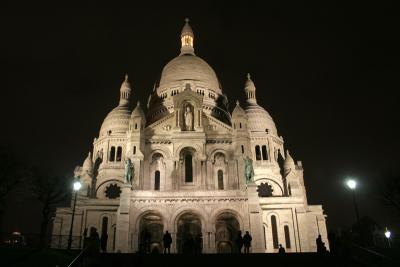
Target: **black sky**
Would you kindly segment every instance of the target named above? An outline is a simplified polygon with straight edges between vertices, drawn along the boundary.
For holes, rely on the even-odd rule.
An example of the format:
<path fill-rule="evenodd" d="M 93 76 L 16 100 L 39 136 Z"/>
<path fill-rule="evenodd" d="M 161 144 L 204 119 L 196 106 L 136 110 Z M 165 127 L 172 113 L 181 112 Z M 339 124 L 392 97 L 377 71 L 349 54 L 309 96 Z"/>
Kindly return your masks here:
<path fill-rule="evenodd" d="M 82 163 L 108 112 L 118 104 L 119 90 L 124 74 L 128 72 L 133 89 L 133 102 L 147 103 L 147 98 L 164 65 L 179 53 L 180 44 L 179 35 L 185 17 L 189 17 L 195 34 L 195 52 L 213 67 L 233 108 L 236 98 L 244 102 L 243 87 L 246 73 L 250 72 L 256 85 L 258 102 L 271 114 L 294 159 L 303 161 L 308 198 L 311 204 L 323 203 L 330 228 L 345 227 L 355 220 L 350 193 L 343 186 L 344 177 L 351 175 L 359 179 L 358 201 L 361 215 L 369 215 L 385 226 L 397 221 L 391 214 L 391 210 L 381 205 L 371 179 L 384 170 L 397 168 L 399 148 L 398 89 L 398 14 L 390 2 L 359 3 L 322 1 L 311 3 L 273 1 L 255 4 L 249 1 L 238 4 L 229 2 L 211 3 L 200 1 L 186 1 L 179 5 L 150 3 L 145 7 L 134 2 L 100 4 L 91 1 L 76 7 L 50 4 L 27 4 L 19 2 L 13 6 L 5 4 L 0 10 L 0 62 L 1 70 L 0 111 L 2 123 L 0 134 L 3 145 L 34 164 L 52 169 L 63 175 L 71 176 L 75 166 Z M 29 210 L 29 204 L 25 203 L 21 206 Z"/>

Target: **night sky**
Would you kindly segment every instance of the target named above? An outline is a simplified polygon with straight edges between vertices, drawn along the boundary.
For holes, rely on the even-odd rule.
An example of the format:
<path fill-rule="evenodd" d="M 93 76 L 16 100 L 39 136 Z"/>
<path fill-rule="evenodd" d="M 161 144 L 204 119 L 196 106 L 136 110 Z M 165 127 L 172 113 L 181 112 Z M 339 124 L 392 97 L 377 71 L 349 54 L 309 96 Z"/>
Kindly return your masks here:
<path fill-rule="evenodd" d="M 372 179 L 383 171 L 398 168 L 400 136 L 398 110 L 398 57 L 399 41 L 398 14 L 390 2 L 379 1 L 372 4 L 357 4 L 346 1 L 342 4 L 316 2 L 307 4 L 295 2 L 272 1 L 261 5 L 249 1 L 206 4 L 202 1 L 186 1 L 179 5 L 161 5 L 154 3 L 147 7 L 137 6 L 134 1 L 102 5 L 92 1 L 78 7 L 19 3 L 15 6 L 3 6 L 0 10 L 0 79 L 0 111 L 2 124 L 0 134 L 3 145 L 28 162 L 66 176 L 72 176 L 75 165 L 81 165 L 99 132 L 101 124 L 108 112 L 118 105 L 120 86 L 127 72 L 132 86 L 133 107 L 138 99 L 145 106 L 148 96 L 166 63 L 179 54 L 180 44 L 179 36 L 185 17 L 189 17 L 195 36 L 195 53 L 209 63 L 214 69 L 230 102 L 231 112 L 237 99 L 244 103 L 244 85 L 246 73 L 250 72 L 257 89 L 257 102 L 270 113 L 295 161 L 301 160 L 305 169 L 304 176 L 309 204 L 322 204 L 327 215 L 328 229 L 345 228 L 356 220 L 349 191 L 343 185 L 346 176 L 355 176 L 360 182 L 357 198 L 361 216 L 369 215 L 384 226 L 398 222 L 391 209 L 382 205 Z M 10 231 L 17 228 L 25 231 L 38 232 L 39 228 L 33 229 L 35 210 L 30 208 L 30 202 L 15 202 L 11 200 L 3 230 Z M 15 212 L 19 208 L 26 212 Z"/>

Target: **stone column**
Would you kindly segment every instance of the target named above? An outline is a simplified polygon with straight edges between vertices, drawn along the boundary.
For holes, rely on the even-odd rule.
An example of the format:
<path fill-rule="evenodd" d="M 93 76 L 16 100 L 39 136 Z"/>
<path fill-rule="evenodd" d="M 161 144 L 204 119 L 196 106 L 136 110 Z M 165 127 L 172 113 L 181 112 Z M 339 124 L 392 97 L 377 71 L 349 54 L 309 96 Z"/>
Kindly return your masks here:
<path fill-rule="evenodd" d="M 250 227 L 249 231 L 252 237 L 252 253 L 260 253 L 264 252 L 264 248 L 265 246 L 264 241 L 264 237 L 262 221 L 262 211 L 260 206 L 259 201 L 257 190 L 257 186 L 254 182 L 247 185 L 248 204 L 249 220 Z"/>
<path fill-rule="evenodd" d="M 122 189 L 120 200 L 120 205 L 117 211 L 116 242 L 116 246 L 115 250 L 120 252 L 125 253 L 129 252 L 129 219 L 130 201 L 131 185 L 124 184 L 121 189 Z"/>
<path fill-rule="evenodd" d="M 177 253 L 177 236 L 176 232 L 172 232 L 171 234 L 172 240 L 171 248 L 169 249 L 171 249 L 171 253 Z"/>
<path fill-rule="evenodd" d="M 210 232 L 207 233 L 209 238 L 209 244 L 210 244 L 208 253 L 216 253 L 217 251 L 216 252 L 215 239 L 215 232 L 210 231 Z"/>

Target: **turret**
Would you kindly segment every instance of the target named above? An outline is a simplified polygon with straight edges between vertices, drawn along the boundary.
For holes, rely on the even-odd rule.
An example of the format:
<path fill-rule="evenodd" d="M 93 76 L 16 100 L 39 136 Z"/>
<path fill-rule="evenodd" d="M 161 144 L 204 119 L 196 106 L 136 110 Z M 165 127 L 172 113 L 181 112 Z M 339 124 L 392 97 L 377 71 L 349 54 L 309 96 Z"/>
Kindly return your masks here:
<path fill-rule="evenodd" d="M 256 96 L 256 88 L 252 80 L 251 79 L 249 72 L 247 75 L 247 79 L 245 83 L 245 87 L 246 101 L 250 104 L 255 104 L 257 103 Z"/>
<path fill-rule="evenodd" d="M 87 157 L 84 162 L 82 168 L 83 172 L 89 174 L 91 176 L 93 173 L 93 163 L 92 159 L 91 152 L 89 152 Z"/>
<path fill-rule="evenodd" d="M 194 35 L 191 27 L 189 24 L 189 20 L 187 17 L 185 20 L 185 24 L 181 32 L 181 55 L 184 54 L 190 54 L 194 55 Z"/>
<path fill-rule="evenodd" d="M 240 131 L 241 130 L 247 130 L 247 116 L 245 112 L 240 105 L 239 101 L 236 101 L 236 105 L 232 113 L 232 119 L 234 130 Z"/>
<path fill-rule="evenodd" d="M 120 97 L 119 106 L 128 106 L 130 102 L 131 87 L 129 82 L 128 79 L 128 74 L 126 74 L 125 77 L 125 79 L 121 86 L 120 91 Z"/>

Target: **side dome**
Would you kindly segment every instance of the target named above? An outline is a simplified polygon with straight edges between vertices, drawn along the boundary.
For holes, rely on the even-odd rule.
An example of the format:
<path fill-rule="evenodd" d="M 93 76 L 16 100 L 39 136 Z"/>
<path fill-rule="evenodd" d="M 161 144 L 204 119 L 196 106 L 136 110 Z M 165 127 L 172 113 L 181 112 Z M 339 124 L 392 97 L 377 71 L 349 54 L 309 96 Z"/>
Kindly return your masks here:
<path fill-rule="evenodd" d="M 176 87 L 177 86 L 182 87 L 186 81 L 192 81 L 206 89 L 210 89 L 215 92 L 221 94 L 221 90 L 219 84 L 216 74 L 209 64 L 199 57 L 192 54 L 183 54 L 171 60 L 163 69 L 161 76 L 158 90 L 163 91 L 172 87 Z"/>
<path fill-rule="evenodd" d="M 131 114 L 131 109 L 126 106 L 119 106 L 115 108 L 106 116 L 104 120 L 100 130 L 100 136 L 107 135 L 108 132 L 115 133 L 124 134 L 128 131 L 129 127 L 129 121 Z"/>
<path fill-rule="evenodd" d="M 257 104 L 256 92 L 256 88 L 253 81 L 251 79 L 250 74 L 247 74 L 247 79 L 245 83 L 245 88 L 247 107 L 244 109 L 248 117 L 248 127 L 251 132 L 265 132 L 272 133 L 277 135 L 277 130 L 274 122 L 272 118 L 268 112 L 263 108 Z"/>
<path fill-rule="evenodd" d="M 120 90 L 120 98 L 119 105 L 110 112 L 108 114 L 104 120 L 100 129 L 100 136 L 104 136 L 108 134 L 108 133 L 113 134 L 117 133 L 118 134 L 124 134 L 128 131 L 129 127 L 129 121 L 132 111 L 129 107 L 130 103 L 130 97 L 131 91 L 130 84 L 128 80 L 128 76 L 126 73 L 125 78 L 122 84 Z"/>
<path fill-rule="evenodd" d="M 274 122 L 272 118 L 268 112 L 263 108 L 256 104 L 254 105 L 248 105 L 245 109 L 248 119 L 248 127 L 251 132 L 265 132 L 267 131 L 271 133 L 277 134 L 277 130 Z"/>

